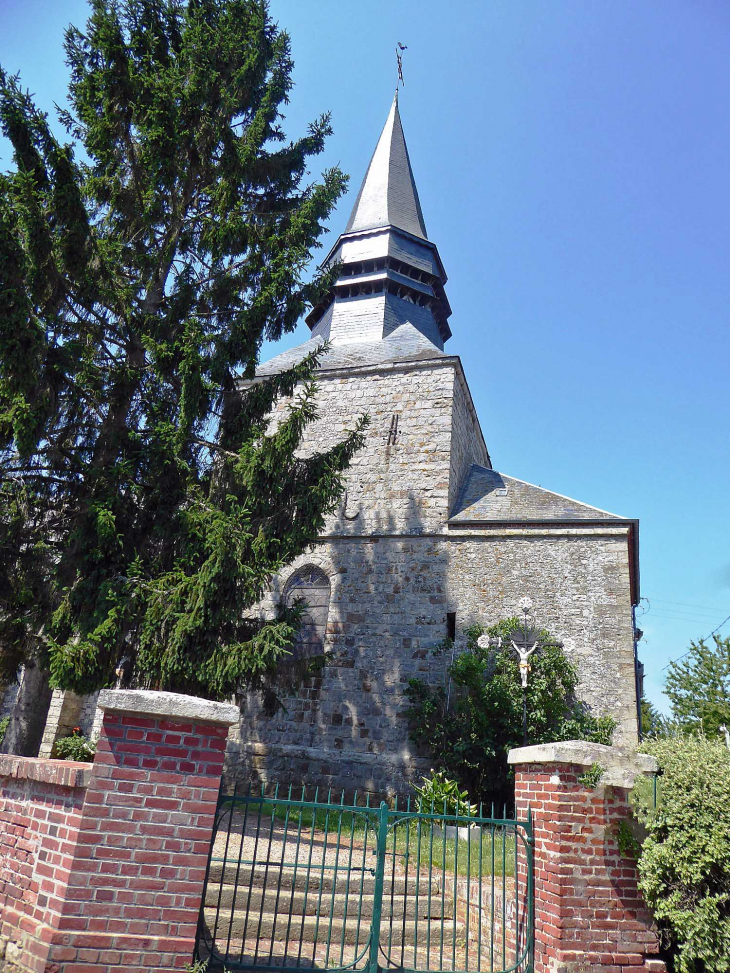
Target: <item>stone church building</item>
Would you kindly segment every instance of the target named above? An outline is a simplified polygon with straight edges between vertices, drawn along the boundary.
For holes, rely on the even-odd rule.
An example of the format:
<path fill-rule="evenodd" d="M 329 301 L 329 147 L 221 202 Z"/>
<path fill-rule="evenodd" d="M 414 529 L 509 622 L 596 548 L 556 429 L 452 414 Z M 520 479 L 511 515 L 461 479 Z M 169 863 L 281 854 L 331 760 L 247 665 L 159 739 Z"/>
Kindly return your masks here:
<path fill-rule="evenodd" d="M 331 344 L 317 371 L 319 418 L 309 431 L 308 446 L 324 448 L 366 412 L 371 418 L 366 445 L 351 464 L 344 501 L 328 522 L 318 546 L 300 558 L 277 582 L 263 611 L 271 611 L 279 599 L 303 596 L 311 607 L 302 651 L 326 652 L 327 663 L 274 718 L 266 718 L 252 698 L 243 709 L 240 730 L 229 742 L 230 767 L 243 777 L 328 783 L 337 788 L 363 787 L 382 793 L 420 775 L 430 764 L 416 755 L 408 739 L 404 691 L 410 677 L 443 680 L 444 664 L 430 652 L 446 636 L 476 621 L 490 624 L 517 613 L 521 597 L 533 599 L 535 618 L 563 642 L 580 675 L 580 694 L 597 715 L 611 714 L 619 723 L 614 742 L 630 744 L 637 740 L 637 670 L 633 606 L 638 602 L 638 524 L 498 472 L 493 466 L 460 359 L 444 350 L 451 333 L 445 271 L 436 246 L 428 237 L 405 142 L 396 96 L 348 221 L 326 261 L 341 263 L 341 273 L 326 302 L 308 315 L 311 339 L 261 366 L 261 377 L 291 365 L 325 340 Z"/>
<path fill-rule="evenodd" d="M 271 612 L 281 599 L 305 598 L 310 608 L 299 652 L 326 656 L 326 663 L 274 717 L 266 717 L 253 697 L 242 706 L 241 724 L 229 736 L 229 774 L 238 778 L 303 782 L 383 793 L 400 789 L 428 769 L 429 761 L 415 752 L 408 738 L 404 692 L 409 678 L 444 679 L 444 662 L 430 651 L 447 636 L 476 621 L 490 624 L 517 613 L 520 598 L 531 597 L 536 621 L 561 640 L 580 675 L 580 695 L 597 715 L 610 714 L 618 721 L 615 743 L 636 742 L 639 676 L 633 608 L 639 599 L 638 523 L 529 484 L 495 469 L 474 407 L 462 360 L 445 350 L 451 334 L 446 274 L 436 244 L 429 240 L 405 142 L 396 95 L 349 219 L 326 261 L 341 263 L 341 273 L 326 302 L 309 313 L 310 340 L 260 366 L 259 377 L 284 369 L 326 340 L 330 346 L 317 371 L 319 417 L 308 432 L 307 449 L 326 448 L 366 412 L 371 418 L 366 444 L 350 465 L 344 501 L 328 521 L 319 543 L 278 578 L 261 612 Z M 78 723 L 90 730 L 96 701 L 55 692 L 40 754 L 47 754 L 59 729 Z"/>

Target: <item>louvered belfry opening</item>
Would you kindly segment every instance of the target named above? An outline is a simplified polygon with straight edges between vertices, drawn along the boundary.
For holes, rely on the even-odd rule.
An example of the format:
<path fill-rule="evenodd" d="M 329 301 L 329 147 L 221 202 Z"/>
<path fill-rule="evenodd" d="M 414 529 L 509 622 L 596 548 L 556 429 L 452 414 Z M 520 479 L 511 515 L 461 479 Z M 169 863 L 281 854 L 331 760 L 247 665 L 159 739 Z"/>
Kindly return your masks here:
<path fill-rule="evenodd" d="M 294 653 L 295 658 L 305 658 L 322 654 L 329 610 L 331 590 L 329 579 L 323 570 L 314 565 L 307 565 L 297 570 L 287 581 L 284 592 L 284 603 L 291 607 L 300 598 L 306 605 Z"/>

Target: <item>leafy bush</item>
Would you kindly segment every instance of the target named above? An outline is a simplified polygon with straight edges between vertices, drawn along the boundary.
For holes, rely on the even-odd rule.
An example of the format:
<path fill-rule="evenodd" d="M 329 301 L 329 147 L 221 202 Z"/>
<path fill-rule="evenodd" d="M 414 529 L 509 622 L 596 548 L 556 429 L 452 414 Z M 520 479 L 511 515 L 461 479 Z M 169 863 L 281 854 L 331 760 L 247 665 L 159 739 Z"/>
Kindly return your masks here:
<path fill-rule="evenodd" d="M 92 762 L 96 751 L 96 745 L 85 737 L 80 727 L 74 727 L 70 735 L 64 738 L 58 739 L 53 746 L 52 757 L 64 760 L 83 762 Z"/>
<path fill-rule="evenodd" d="M 728 973 L 730 969 L 730 752 L 724 743 L 699 736 L 676 736 L 646 742 L 641 749 L 656 756 L 660 765 L 661 798 L 655 810 L 648 788 L 638 789 L 635 795 L 639 818 L 646 826 L 648 835 L 643 844 L 639 861 L 640 887 L 660 926 L 667 946 L 675 953 L 675 973 Z"/>
<path fill-rule="evenodd" d="M 512 787 L 506 759 L 509 750 L 523 744 L 522 707 L 523 696 L 517 659 L 506 645 L 502 649 L 482 648 L 476 642 L 484 632 L 507 640 L 518 624 L 518 619 L 512 618 L 486 629 L 479 624 L 466 630 L 466 650 L 456 655 L 453 641 L 447 640 L 434 651 L 446 661 L 444 685 L 435 688 L 418 678 L 410 680 L 406 693 L 410 703 L 407 712 L 410 738 L 429 754 L 437 767 L 456 779 L 473 797 L 485 802 L 512 803 Z M 581 739 L 610 744 L 616 722 L 610 718 L 595 718 L 576 697 L 577 673 L 559 646 L 549 645 L 531 656 L 527 695 L 529 744 L 572 739 Z"/>
<path fill-rule="evenodd" d="M 600 763 L 594 762 L 585 772 L 578 777 L 578 781 L 587 789 L 592 790 L 596 789 L 604 775 L 605 771 Z"/>
<path fill-rule="evenodd" d="M 0 719 L 0 745 L 2 744 L 5 735 L 10 722 L 11 717 L 9 715 Z"/>
<path fill-rule="evenodd" d="M 477 811 L 477 806 L 469 802 L 467 790 L 460 790 L 458 782 L 447 777 L 445 773 L 431 770 L 431 777 L 423 776 L 423 786 L 412 785 L 417 797 L 417 805 L 419 812 L 428 813 L 432 811 L 453 815 L 474 816 Z"/>

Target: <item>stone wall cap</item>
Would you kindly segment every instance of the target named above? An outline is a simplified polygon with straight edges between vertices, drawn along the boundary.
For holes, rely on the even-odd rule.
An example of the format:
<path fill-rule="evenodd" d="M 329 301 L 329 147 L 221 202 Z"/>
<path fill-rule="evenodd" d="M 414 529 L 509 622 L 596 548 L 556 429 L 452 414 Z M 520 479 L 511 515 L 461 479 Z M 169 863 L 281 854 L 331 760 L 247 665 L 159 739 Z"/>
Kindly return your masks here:
<path fill-rule="evenodd" d="M 658 772 L 658 761 L 652 756 L 624 748 L 583 741 L 563 741 L 517 748 L 510 751 L 508 755 L 508 763 L 512 765 L 533 764 L 565 764 L 589 767 L 597 762 L 606 770 L 602 782 L 613 786 L 632 787 L 636 776 L 640 774 L 654 774 Z"/>
<path fill-rule="evenodd" d="M 26 757 L 9 754 L 0 754 L 0 777 L 6 777 L 16 779 L 32 780 L 51 785 L 73 788 L 84 788 L 89 785 L 92 773 L 92 767 L 89 763 L 32 757 Z"/>
<path fill-rule="evenodd" d="M 219 702 L 177 693 L 143 690 L 115 689 L 117 690 L 102 690 L 99 695 L 98 705 L 101 710 L 177 720 L 191 720 L 195 722 L 219 724 L 229 726 L 237 723 L 241 717 L 238 707 L 229 703 Z"/>

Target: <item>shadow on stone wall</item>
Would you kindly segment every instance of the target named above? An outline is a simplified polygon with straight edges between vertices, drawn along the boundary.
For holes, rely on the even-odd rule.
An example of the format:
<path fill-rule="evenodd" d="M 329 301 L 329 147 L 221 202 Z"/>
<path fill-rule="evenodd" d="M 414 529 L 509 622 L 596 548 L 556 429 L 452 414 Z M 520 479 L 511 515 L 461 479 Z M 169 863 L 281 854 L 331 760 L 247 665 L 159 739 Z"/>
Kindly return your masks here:
<path fill-rule="evenodd" d="M 259 700 L 249 695 L 242 703 L 241 739 L 230 739 L 226 780 L 252 781 L 255 786 L 295 782 L 351 794 L 356 790 L 384 796 L 409 791 L 409 782 L 428 770 L 428 758 L 416 752 L 408 737 L 405 690 L 410 677 L 443 680 L 443 663 L 430 653 L 447 633 L 446 545 L 442 536 L 426 534 L 418 505 L 410 492 L 407 497 L 408 533 L 404 533 L 389 510 L 373 512 L 363 533 L 359 518 L 337 517 L 336 536 L 328 537 L 290 567 L 272 586 L 269 610 L 280 600 L 289 575 L 303 564 L 314 563 L 329 575 L 332 591 L 325 643 L 326 664 L 303 682 L 296 693 L 282 699 L 282 709 L 272 717 L 265 717 Z"/>

